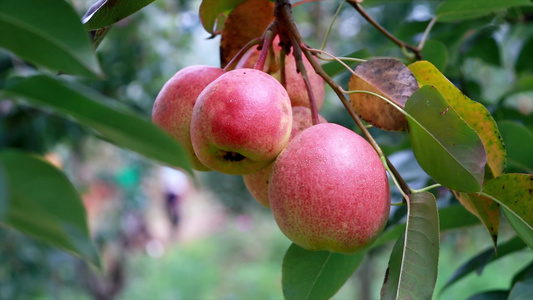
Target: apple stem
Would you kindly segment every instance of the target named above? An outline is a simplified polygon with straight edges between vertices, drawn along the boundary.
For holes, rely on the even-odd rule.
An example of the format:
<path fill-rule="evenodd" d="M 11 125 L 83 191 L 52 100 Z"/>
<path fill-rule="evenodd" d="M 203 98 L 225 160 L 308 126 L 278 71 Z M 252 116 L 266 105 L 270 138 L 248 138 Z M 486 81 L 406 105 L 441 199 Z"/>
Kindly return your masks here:
<path fill-rule="evenodd" d="M 283 87 L 286 88 L 286 75 L 285 60 L 286 54 L 284 49 L 283 48 L 280 52 L 280 81 Z"/>
<path fill-rule="evenodd" d="M 263 37 L 263 42 L 260 54 L 258 58 L 254 67 L 254 69 L 262 71 L 264 71 L 264 68 L 269 51 L 271 45 L 274 37 L 274 33 L 270 28 L 268 29 L 267 29 Z"/>
<path fill-rule="evenodd" d="M 380 157 L 384 160 L 386 165 L 390 171 L 390 175 L 396 179 L 400 188 L 404 195 L 409 196 L 411 192 L 409 185 L 408 185 L 385 155 L 360 118 L 355 112 L 346 98 L 341 87 L 323 70 L 321 66 L 314 58 L 311 52 L 306 49 L 305 45 L 292 15 L 291 6 L 289 0 L 275 0 L 275 16 L 288 27 L 287 30 L 295 41 L 298 46 L 314 68 L 315 72 L 317 72 L 333 90 L 341 101 L 343 105 L 369 142 Z"/>
<path fill-rule="evenodd" d="M 231 70 L 234 69 L 236 64 L 242 57 L 247 51 L 255 45 L 257 45 L 261 43 L 262 37 L 258 37 L 258 38 L 253 39 L 240 49 L 239 51 L 223 69 L 226 72 Z"/>

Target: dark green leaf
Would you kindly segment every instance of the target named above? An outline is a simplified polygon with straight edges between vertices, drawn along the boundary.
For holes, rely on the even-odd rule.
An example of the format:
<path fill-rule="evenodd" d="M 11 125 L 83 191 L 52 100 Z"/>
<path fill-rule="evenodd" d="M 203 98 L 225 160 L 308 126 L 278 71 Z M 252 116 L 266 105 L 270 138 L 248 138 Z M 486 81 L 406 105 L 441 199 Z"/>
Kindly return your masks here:
<path fill-rule="evenodd" d="M 421 52 L 424 59 L 430 62 L 441 71 L 445 70 L 448 63 L 448 51 L 445 45 L 441 42 L 437 40 L 430 40 L 432 39 L 426 41 L 423 48 Z"/>
<path fill-rule="evenodd" d="M 476 225 L 480 223 L 478 219 L 464 208 L 462 205 L 453 205 L 441 209 L 438 211 L 439 215 L 440 231 L 442 231 Z M 382 233 L 378 238 L 367 250 L 375 248 L 394 240 L 398 239 L 401 234 L 405 231 L 405 224 L 400 224 Z"/>
<path fill-rule="evenodd" d="M 519 281 L 524 281 L 522 280 L 533 278 L 533 260 L 531 263 L 526 266 L 517 273 L 515 275 L 513 278 L 512 283 L 512 285 Z"/>
<path fill-rule="evenodd" d="M 97 266 L 101 268 L 99 256 L 96 249 L 90 238 L 88 230 L 85 208 L 77 192 L 65 175 L 43 159 L 39 157 L 15 150 L 2 150 L 0 154 L 0 177 L 3 187 L 0 197 L 0 207 L 2 211 L 0 218 L 0 223 L 29 235 L 47 242 Z"/>
<path fill-rule="evenodd" d="M 21 97 L 35 105 L 48 107 L 59 113 L 71 116 L 79 122 L 92 128 L 101 134 L 104 138 L 117 145 L 134 151 L 147 157 L 155 159 L 173 166 L 180 167 L 191 172 L 190 165 L 183 149 L 175 140 L 152 123 L 141 118 L 123 107 L 116 106 L 112 107 L 107 104 L 113 101 L 82 86 L 43 75 L 28 77 L 6 87 L 5 92 L 13 96 Z"/>
<path fill-rule="evenodd" d="M 131 15 L 154 1 L 155 0 L 98 0 L 89 10 L 82 19 L 86 29 L 89 30 L 94 30 L 109 26 Z"/>
<path fill-rule="evenodd" d="M 533 38 L 529 38 L 523 45 L 517 60 L 516 59 L 515 70 L 518 72 L 532 72 L 533 68 L 533 61 L 531 58 L 531 53 L 533 53 Z"/>
<path fill-rule="evenodd" d="M 509 294 L 509 291 L 505 290 L 496 290 L 492 291 L 485 291 L 481 293 L 472 296 L 467 299 L 468 300 L 506 300 Z"/>
<path fill-rule="evenodd" d="M 322 65 L 323 70 L 331 77 L 338 75 L 348 70 L 342 65 L 336 61 L 332 61 L 326 63 Z M 365 59 L 371 57 L 370 52 L 366 49 L 362 49 L 355 51 L 341 57 L 357 58 L 360 59 Z M 344 61 L 344 63 L 353 69 L 360 62 L 352 61 Z"/>
<path fill-rule="evenodd" d="M 410 199 L 407 225 L 405 233 L 399 238 L 392 251 L 389 263 L 381 293 L 382 299 L 431 299 L 433 294 L 437 276 L 438 268 L 439 244 L 439 223 L 437 207 L 435 198 L 432 194 L 426 192 L 413 194 Z"/>
<path fill-rule="evenodd" d="M 221 30 L 214 27 L 217 22 L 217 20 L 221 14 L 229 12 L 231 10 L 239 4 L 246 0 L 203 0 L 200 6 L 199 12 L 199 16 L 203 26 L 205 30 L 211 34 L 215 34 L 215 30 Z"/>
<path fill-rule="evenodd" d="M 503 9 L 518 6 L 530 6 L 531 2 L 528 0 L 473 0 L 469 1 L 459 0 L 447 0 L 438 7 L 436 14 L 440 22 L 452 22 L 481 17 Z"/>
<path fill-rule="evenodd" d="M 507 155 L 507 172 L 513 172 L 517 171 L 522 172 L 533 173 L 533 132 L 523 125 L 513 121 L 502 121 L 497 123 L 499 129 L 506 147 Z"/>
<path fill-rule="evenodd" d="M 510 225 L 511 225 L 519 237 L 533 250 L 533 232 L 532 228 L 525 223 L 521 219 L 504 207 L 502 207 L 502 211 Z"/>
<path fill-rule="evenodd" d="M 487 159 L 485 149 L 477 133 L 469 126 L 464 121 L 448 103 L 436 88 L 432 86 L 424 86 L 414 93 L 406 102 L 405 108 L 409 125 L 409 131 L 414 154 L 421 167 L 434 179 L 441 184 L 453 190 L 465 192 L 480 192 L 483 181 L 485 164 Z"/>
<path fill-rule="evenodd" d="M 283 292 L 285 299 L 329 299 L 340 289 L 357 268 L 363 259 L 364 252 L 351 255 L 340 254 L 327 251 L 308 251 L 294 244 L 292 244 L 287 251 L 283 260 L 282 271 L 282 278 Z"/>
<path fill-rule="evenodd" d="M 526 246 L 522 240 L 518 237 L 511 238 L 512 239 L 498 245 L 497 252 L 497 256 L 494 250 L 494 248 L 490 247 L 473 257 L 468 261 L 459 267 L 454 273 L 448 280 L 445 285 L 442 289 L 441 292 L 443 291 L 464 277 L 471 273 L 475 271 L 480 274 L 486 265 L 507 255 L 522 249 Z"/>
<path fill-rule="evenodd" d="M 522 281 L 517 282 L 510 291 L 508 300 L 521 300 L 532 299 L 533 297 L 533 278 L 529 278 L 529 279 Z"/>
<path fill-rule="evenodd" d="M 43 66 L 53 70 L 75 75 L 94 77 L 102 75 L 102 73 L 87 32 L 83 27 L 78 16 L 71 6 L 65 0 L 50 0 L 46 1 L 34 0 L 6 0 L 0 2 L 0 46 L 9 50 L 23 59 L 35 64 Z"/>
<path fill-rule="evenodd" d="M 465 54 L 465 56 L 478 58 L 489 64 L 496 66 L 501 66 L 501 61 L 499 47 L 496 41 L 492 36 L 488 36 L 484 34 L 477 37 L 473 42 L 472 46 Z"/>

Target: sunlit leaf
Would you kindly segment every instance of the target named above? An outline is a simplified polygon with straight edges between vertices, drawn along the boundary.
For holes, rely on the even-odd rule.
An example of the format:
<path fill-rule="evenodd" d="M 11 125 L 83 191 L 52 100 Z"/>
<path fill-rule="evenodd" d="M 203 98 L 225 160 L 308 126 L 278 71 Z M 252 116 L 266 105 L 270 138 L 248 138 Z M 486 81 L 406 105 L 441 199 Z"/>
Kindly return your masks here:
<path fill-rule="evenodd" d="M 505 148 L 497 127 L 495 122 L 489 111 L 481 104 L 471 100 L 467 97 L 448 80 L 437 68 L 427 61 L 420 61 L 409 65 L 409 67 L 417 79 L 420 85 L 433 85 L 440 91 L 448 103 L 471 128 L 479 135 L 487 153 L 487 165 L 491 171 L 494 178 L 501 175 L 505 168 L 506 158 Z"/>
<path fill-rule="evenodd" d="M 510 291 L 508 299 L 512 300 L 533 299 L 533 278 L 529 278 L 529 279 L 522 281 L 517 282 Z"/>
<path fill-rule="evenodd" d="M 497 202 L 493 201 L 492 199 L 485 196 L 474 193 L 469 194 L 465 193 L 455 193 L 456 196 L 460 203 L 474 215 L 479 218 L 479 219 L 487 230 L 496 248 L 497 242 L 499 226 L 500 222 L 500 208 Z"/>
<path fill-rule="evenodd" d="M 430 62 L 441 71 L 445 70 L 447 66 L 449 57 L 447 48 L 441 41 L 429 39 L 425 43 L 421 53 L 424 59 Z"/>
<path fill-rule="evenodd" d="M 220 15 L 229 11 L 239 4 L 246 0 L 203 0 L 200 6 L 199 11 L 199 16 L 203 26 L 206 31 L 211 34 L 215 34 L 215 25 Z"/>
<path fill-rule="evenodd" d="M 98 253 L 95 246 L 92 242 L 89 234 L 85 209 L 77 192 L 65 175 L 49 163 L 36 156 L 16 150 L 7 149 L 0 151 L 0 178 L 2 190 L 0 194 L 0 207 L 2 211 L 0 215 L 0 223 L 51 244 L 95 265 L 101 267 Z"/>
<path fill-rule="evenodd" d="M 6 48 L 21 58 L 37 65 L 46 67 L 54 71 L 59 71 L 70 74 L 92 77 L 102 76 L 101 70 L 88 34 L 82 25 L 74 9 L 65 0 L 50 0 L 46 1 L 34 0 L 6 0 L 0 2 L 0 47 Z"/>
<path fill-rule="evenodd" d="M 258 37 L 261 37 L 270 23 L 274 18 L 274 3 L 267 0 L 248 0 L 236 6 L 231 12 L 226 19 L 224 27 L 222 31 L 220 46 L 220 52 L 221 66 L 224 67 L 239 51 L 243 47 L 251 40 Z"/>
<path fill-rule="evenodd" d="M 464 277 L 475 271 L 479 274 L 481 274 L 485 266 L 494 261 L 502 258 L 511 253 L 518 251 L 522 249 L 526 246 L 522 240 L 518 237 L 515 237 L 507 241 L 498 245 L 497 252 L 491 247 L 481 252 L 460 266 L 448 280 L 445 285 L 441 290 L 441 292 L 457 282 Z"/>
<path fill-rule="evenodd" d="M 282 278 L 283 292 L 285 299 L 329 299 L 340 289 L 357 268 L 363 259 L 364 252 L 352 255 L 348 255 L 323 251 L 312 251 L 306 250 L 293 243 L 287 251 L 283 260 L 282 269 Z"/>
<path fill-rule="evenodd" d="M 153 0 L 99 0 L 91 7 L 82 19 L 86 29 L 89 30 L 93 30 L 98 29 L 112 25 L 136 12 L 155 1 Z"/>
<path fill-rule="evenodd" d="M 507 172 L 524 171 L 528 173 L 533 173 L 533 132 L 522 124 L 512 121 L 502 121 L 498 123 L 498 127 L 502 136 L 507 154 Z"/>
<path fill-rule="evenodd" d="M 366 61 L 358 65 L 354 71 L 355 75 L 350 78 L 349 85 L 350 90 L 358 90 L 369 91 L 387 98 L 403 108 L 407 100 L 418 88 L 418 84 L 412 72 L 402 63 L 396 59 L 384 58 L 380 58 Z M 389 103 L 373 95 L 365 93 L 352 93 L 350 96 L 351 105 L 354 111 L 364 120 L 378 128 L 386 130 L 399 131 L 405 130 L 407 126 L 407 120 L 403 113 Z"/>
<path fill-rule="evenodd" d="M 336 76 L 344 72 L 348 72 L 348 70 L 342 65 L 336 61 L 332 61 L 322 64 L 323 70 L 331 77 Z M 352 52 L 346 55 L 342 55 L 342 57 L 356 58 L 361 59 L 366 59 L 371 57 L 371 53 L 365 48 Z M 354 61 L 344 61 L 345 64 L 352 68 L 361 62 Z"/>
<path fill-rule="evenodd" d="M 431 194 L 426 192 L 413 194 L 410 200 L 406 232 L 399 238 L 392 251 L 381 294 L 381 299 L 431 299 L 432 297 L 437 277 L 438 267 L 439 245 L 439 223 L 438 214 L 435 197 Z"/>
<path fill-rule="evenodd" d="M 52 108 L 55 112 L 70 116 L 79 122 L 94 129 L 107 140 L 120 146 L 134 151 L 147 157 L 155 159 L 173 166 L 180 167 L 192 173 L 190 166 L 183 148 L 171 137 L 149 121 L 143 119 L 123 107 L 109 105 L 113 101 L 83 86 L 42 75 L 25 78 L 6 87 L 4 91 L 8 96 L 20 97 L 34 105 Z"/>
<path fill-rule="evenodd" d="M 437 8 L 436 15 L 440 22 L 452 22 L 481 17 L 503 9 L 518 6 L 529 6 L 533 4 L 528 0 L 473 0 L 469 1 L 459 0 L 448 0 L 444 2 Z"/>
<path fill-rule="evenodd" d="M 472 128 L 466 124 L 463 120 L 447 102 L 436 88 L 432 86 L 424 86 L 412 95 L 406 103 L 405 110 L 408 114 L 409 130 L 413 151 L 417 160 L 422 168 L 434 179 L 439 183 L 453 190 L 467 192 L 477 192 L 481 190 L 486 160 L 486 153 L 480 138 Z"/>

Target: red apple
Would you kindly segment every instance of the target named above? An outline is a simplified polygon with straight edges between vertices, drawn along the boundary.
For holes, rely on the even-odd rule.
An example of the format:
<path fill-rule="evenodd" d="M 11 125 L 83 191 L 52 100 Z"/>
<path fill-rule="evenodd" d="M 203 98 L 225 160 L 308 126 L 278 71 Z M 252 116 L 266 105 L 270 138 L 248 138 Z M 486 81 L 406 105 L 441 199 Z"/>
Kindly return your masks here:
<path fill-rule="evenodd" d="M 191 143 L 190 130 L 190 126 L 193 107 L 199 94 L 210 83 L 224 73 L 223 69 L 202 65 L 195 65 L 180 70 L 167 81 L 157 96 L 153 106 L 152 115 L 152 121 L 170 133 L 184 148 L 189 157 L 192 167 L 198 170 L 205 171 L 210 170 L 200 162 L 195 154 Z"/>
<path fill-rule="evenodd" d="M 387 177 L 384 167 L 378 155 L 367 141 L 349 129 L 332 123 L 314 125 L 296 136 L 279 156 L 273 167 L 269 189 L 269 199 L 273 215 L 282 232 L 295 243 L 308 250 L 325 250 L 342 253 L 354 253 L 366 247 L 374 241 L 383 229 L 387 221 L 390 207 L 390 195 Z"/>
<path fill-rule="evenodd" d="M 203 164 L 222 173 L 238 175 L 253 173 L 265 167 L 272 162 L 286 145 L 289 139 L 292 122 L 290 100 L 283 86 L 270 75 L 261 71 L 253 69 L 237 69 L 224 74 L 207 86 L 199 96 L 194 107 L 191 123 L 191 139 L 195 153 Z"/>
<path fill-rule="evenodd" d="M 244 182 L 248 190 L 257 201 L 262 205 L 268 208 L 270 207 L 268 196 L 268 185 L 273 165 L 274 165 L 275 161 L 265 168 L 257 172 L 245 175 L 243 177 Z M 312 126 L 311 110 L 306 107 L 292 107 L 292 118 L 293 116 L 292 127 L 289 142 L 297 135 L 305 129 Z M 327 120 L 323 117 L 319 115 L 319 119 L 320 123 L 327 123 Z"/>

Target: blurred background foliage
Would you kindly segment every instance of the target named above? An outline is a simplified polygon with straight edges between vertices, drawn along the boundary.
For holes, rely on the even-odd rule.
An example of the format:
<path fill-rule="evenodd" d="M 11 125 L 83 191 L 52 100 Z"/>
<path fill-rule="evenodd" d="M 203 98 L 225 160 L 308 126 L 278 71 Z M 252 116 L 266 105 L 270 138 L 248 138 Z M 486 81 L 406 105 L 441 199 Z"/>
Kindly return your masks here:
<path fill-rule="evenodd" d="M 44 155 L 63 169 L 80 192 L 87 209 L 92 234 L 101 252 L 105 267 L 103 273 L 93 270 L 76 258 L 11 230 L 0 228 L 0 299 L 281 299 L 281 259 L 290 242 L 279 232 L 268 210 L 257 204 L 246 190 L 241 177 L 220 174 L 215 172 L 196 173 L 202 184 L 196 188 L 181 174 L 95 138 L 88 129 L 47 111 L 2 99 L 0 103 L 0 148 L 9 147 L 29 150 Z M 498 123 L 503 122 L 508 129 L 502 133 L 512 160 L 507 171 L 532 172 L 533 164 L 521 140 L 533 131 L 533 67 L 528 58 L 533 50 L 533 11 L 515 9 L 488 17 L 459 23 L 438 23 L 432 30 L 425 53 L 464 93 L 488 107 Z M 198 19 L 199 0 L 159 0 L 115 25 L 100 46 L 97 53 L 106 77 L 103 81 L 83 79 L 84 83 L 105 95 L 127 105 L 149 120 L 154 99 L 166 80 L 183 67 L 195 64 L 218 65 L 218 37 L 209 40 Z M 486 289 L 508 289 L 514 273 L 531 261 L 531 251 L 520 251 L 486 267 L 482 274 L 472 274 L 439 295 L 439 290 L 457 267 L 492 243 L 481 226 L 443 234 L 439 276 L 435 297 L 442 299 L 464 299 Z M 365 48 L 374 56 L 405 57 L 399 49 L 367 23 L 352 8 L 345 6 L 333 26 L 326 50 L 340 56 Z M 368 13 L 399 38 L 413 44 L 417 43 L 440 1 L 391 1 L 385 5 L 368 5 Z M 368 253 L 363 264 L 334 299 L 377 299 L 392 244 Z M 298 5 L 293 10 L 302 35 L 309 45 L 319 48 L 340 1 L 329 0 Z M 414 188 L 425 186 L 431 180 L 415 165 L 406 133 L 390 133 L 372 129 L 376 139 Z M 0 89 L 10 76 L 32 73 L 33 67 L 0 49 Z M 330 121 L 355 129 L 355 125 L 336 97 L 329 90 L 322 114 Z M 70 0 L 81 17 L 93 2 L 83 0 Z M 445 190 L 439 192 L 439 204 L 444 205 L 457 201 Z M 505 222 L 501 227 L 500 241 L 512 237 L 512 230 Z M 335 78 L 345 87 L 349 78 L 346 72 Z M 512 134 L 520 127 L 521 135 Z M 402 214 L 392 214 L 399 220 Z"/>

